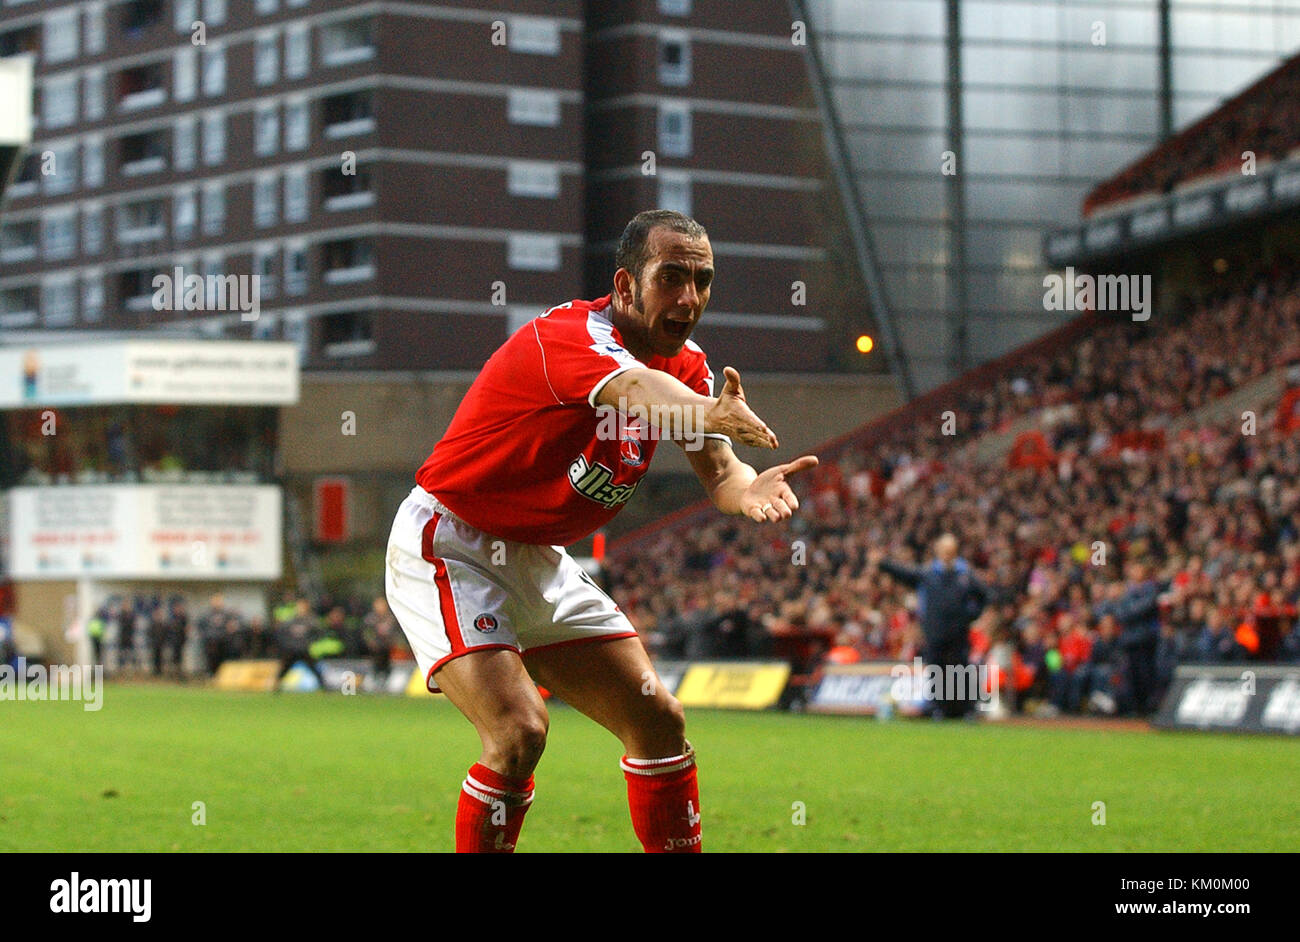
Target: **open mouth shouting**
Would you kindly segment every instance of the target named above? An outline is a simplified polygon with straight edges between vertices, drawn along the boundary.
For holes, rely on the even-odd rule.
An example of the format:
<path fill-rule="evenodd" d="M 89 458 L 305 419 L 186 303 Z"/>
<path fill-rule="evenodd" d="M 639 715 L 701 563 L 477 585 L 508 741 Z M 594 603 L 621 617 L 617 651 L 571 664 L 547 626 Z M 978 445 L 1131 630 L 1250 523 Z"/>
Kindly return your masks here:
<path fill-rule="evenodd" d="M 684 342 L 688 337 L 693 325 L 693 320 L 689 318 L 682 319 L 670 317 L 666 317 L 663 322 L 663 329 L 666 334 L 673 339 Z"/>

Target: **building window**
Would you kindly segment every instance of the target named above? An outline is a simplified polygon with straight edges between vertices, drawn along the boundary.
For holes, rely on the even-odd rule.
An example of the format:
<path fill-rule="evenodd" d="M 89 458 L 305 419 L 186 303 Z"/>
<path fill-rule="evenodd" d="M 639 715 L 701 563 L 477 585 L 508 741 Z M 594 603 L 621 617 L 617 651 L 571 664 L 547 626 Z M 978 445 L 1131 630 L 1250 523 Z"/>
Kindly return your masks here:
<path fill-rule="evenodd" d="M 278 220 L 278 183 L 277 176 L 273 173 L 268 174 L 260 174 L 255 178 L 253 196 L 253 207 L 254 223 L 256 227 L 263 228 L 275 225 Z"/>
<path fill-rule="evenodd" d="M 89 55 L 94 55 L 103 51 L 105 44 L 105 15 L 103 2 L 97 1 L 85 5 L 85 52 Z"/>
<path fill-rule="evenodd" d="M 48 14 L 44 20 L 44 28 L 43 47 L 45 62 L 50 64 L 68 61 L 77 57 L 79 50 L 79 10 L 77 5 Z"/>
<path fill-rule="evenodd" d="M 344 211 L 368 207 L 374 204 L 375 195 L 371 187 L 370 174 L 367 168 L 358 168 L 357 173 L 343 174 L 339 168 L 330 166 L 320 170 L 320 177 L 323 209 L 332 212 Z"/>
<path fill-rule="evenodd" d="M 173 20 L 174 30 L 179 33 L 186 33 L 190 32 L 199 15 L 198 0 L 173 0 L 174 4 L 173 11 L 174 15 Z"/>
<path fill-rule="evenodd" d="M 306 219 L 308 214 L 308 178 L 306 168 L 300 167 L 288 168 L 285 175 L 284 196 L 285 207 L 284 215 L 286 222 L 300 222 Z"/>
<path fill-rule="evenodd" d="M 32 286 L 22 286 L 0 290 L 0 326 L 10 327 L 29 326 L 36 322 L 38 304 L 36 287 Z"/>
<path fill-rule="evenodd" d="M 183 115 L 176 119 L 173 129 L 173 156 L 174 166 L 177 171 L 188 171 L 193 169 L 196 161 L 197 145 L 197 121 L 193 115 Z"/>
<path fill-rule="evenodd" d="M 46 279 L 42 285 L 42 304 L 44 323 L 49 327 L 58 327 L 70 325 L 75 319 L 77 292 L 77 281 L 75 277 L 62 276 L 64 277 Z"/>
<path fill-rule="evenodd" d="M 203 158 L 205 165 L 211 166 L 220 164 L 225 160 L 226 140 L 226 123 L 224 113 L 219 111 L 205 113 L 203 117 Z"/>
<path fill-rule="evenodd" d="M 688 216 L 692 214 L 692 186 L 690 178 L 687 174 L 668 170 L 658 172 L 659 191 L 658 208 L 680 212 Z"/>
<path fill-rule="evenodd" d="M 278 0 L 255 0 L 254 9 L 260 15 L 269 15 L 275 13 L 278 7 Z"/>
<path fill-rule="evenodd" d="M 82 322 L 91 323 L 97 322 L 102 319 L 104 300 L 103 272 L 97 269 L 83 273 L 82 278 Z"/>
<path fill-rule="evenodd" d="M 226 260 L 224 254 L 217 252 L 210 252 L 203 255 L 203 269 L 205 288 L 205 294 L 204 305 L 209 310 L 222 310 L 230 306 L 232 302 L 226 295 L 225 286 L 222 282 L 226 273 L 225 266 Z"/>
<path fill-rule="evenodd" d="M 202 198 L 202 212 L 203 216 L 202 225 L 203 234 L 211 236 L 221 234 L 224 228 L 226 204 L 224 185 L 218 182 L 204 184 Z"/>
<path fill-rule="evenodd" d="M 560 193 L 560 172 L 557 164 L 526 161 L 510 161 L 507 170 L 507 185 L 508 193 L 513 196 L 540 198 L 557 198 Z"/>
<path fill-rule="evenodd" d="M 303 23 L 295 23 L 289 25 L 286 31 L 285 72 L 287 78 L 295 79 L 304 77 L 308 72 L 310 60 L 310 25 Z"/>
<path fill-rule="evenodd" d="M 309 137 L 309 104 L 304 98 L 286 101 L 285 112 L 284 142 L 286 151 L 296 151 L 305 149 L 308 145 Z"/>
<path fill-rule="evenodd" d="M 57 213 L 47 212 L 43 218 L 43 255 L 48 260 L 66 259 L 76 253 L 76 219 L 75 212 L 66 211 Z"/>
<path fill-rule="evenodd" d="M 103 185 L 104 178 L 103 139 L 98 136 L 85 138 L 83 146 L 83 182 L 88 189 Z"/>
<path fill-rule="evenodd" d="M 279 148 L 279 121 L 278 106 L 273 103 L 268 105 L 258 105 L 255 115 L 254 138 L 254 148 L 256 155 L 261 156 L 273 155 Z"/>
<path fill-rule="evenodd" d="M 665 102 L 660 104 L 658 116 L 658 129 L 659 151 L 661 156 L 676 157 L 689 157 L 692 150 L 692 116 L 688 105 L 676 102 Z"/>
<path fill-rule="evenodd" d="M 256 246 L 253 259 L 253 274 L 257 275 L 259 279 L 258 284 L 261 298 L 267 300 L 274 299 L 278 292 L 278 281 L 276 273 L 276 264 L 279 253 L 278 248 L 274 243 Z"/>
<path fill-rule="evenodd" d="M 684 33 L 666 32 L 660 35 L 658 46 L 658 74 L 660 83 L 666 86 L 684 86 L 690 83 L 692 70 L 689 37 Z"/>
<path fill-rule="evenodd" d="M 512 89 L 508 92 L 507 109 L 507 116 L 510 123 L 537 126 L 558 126 L 561 119 L 561 106 L 560 97 L 557 92 L 529 89 Z"/>
<path fill-rule="evenodd" d="M 525 233 L 513 233 L 508 236 L 507 259 L 509 267 L 513 269 L 536 271 L 558 271 L 561 264 L 561 249 L 559 237 L 553 235 Z"/>
<path fill-rule="evenodd" d="M 179 241 L 186 241 L 193 237 L 197 222 L 197 199 L 193 187 L 177 190 L 173 196 L 173 230 L 175 239 Z"/>
<path fill-rule="evenodd" d="M 559 23 L 556 19 L 523 16 L 511 18 L 508 23 L 507 41 L 509 49 L 514 52 L 548 55 L 553 56 L 558 55 L 561 49 L 561 39 Z"/>
<path fill-rule="evenodd" d="M 193 100 L 197 94 L 198 72 L 198 60 L 199 52 L 197 47 L 191 45 L 182 47 L 174 53 L 174 94 L 177 102 L 187 102 Z"/>
<path fill-rule="evenodd" d="M 203 52 L 203 91 L 205 96 L 212 97 L 223 95 L 226 88 L 226 52 L 224 44 L 211 44 Z"/>
<path fill-rule="evenodd" d="M 692 12 L 692 0 L 658 0 L 658 9 L 661 14 L 669 16 L 690 16 Z"/>
<path fill-rule="evenodd" d="M 275 83 L 279 76 L 279 41 L 277 32 L 272 31 L 259 34 L 256 41 L 255 50 L 255 80 L 258 85 L 269 85 Z"/>
<path fill-rule="evenodd" d="M 92 122 L 100 120 L 105 112 L 105 77 L 103 69 L 94 69 L 86 71 L 85 76 L 83 94 L 85 119 Z"/>
<path fill-rule="evenodd" d="M 226 0 L 205 0 L 203 5 L 204 11 L 203 19 L 209 27 L 215 25 L 220 25 L 224 23 L 226 19 L 227 9 L 227 4 Z"/>
<path fill-rule="evenodd" d="M 161 23 L 165 17 L 164 0 L 127 0 L 121 7 L 120 20 L 123 33 L 129 38 L 137 38 L 156 24 Z"/>
<path fill-rule="evenodd" d="M 306 293 L 308 281 L 308 256 L 306 244 L 301 242 L 296 242 L 287 246 L 285 250 L 284 269 L 285 292 L 290 295 L 302 295 Z"/>
<path fill-rule="evenodd" d="M 76 75 L 45 79 L 42 97 L 42 117 L 43 127 L 50 129 L 68 126 L 76 122 L 78 114 L 78 87 Z"/>
<path fill-rule="evenodd" d="M 82 220 L 82 230 L 83 252 L 89 256 L 97 255 L 102 251 L 103 243 L 103 221 L 102 208 L 97 204 L 83 205 Z"/>
<path fill-rule="evenodd" d="M 47 148 L 54 157 L 49 165 L 52 172 L 42 175 L 42 189 L 45 194 L 52 195 L 71 192 L 76 187 L 78 178 L 77 151 L 75 144 L 62 144 Z M 44 156 L 41 163 L 45 165 Z"/>

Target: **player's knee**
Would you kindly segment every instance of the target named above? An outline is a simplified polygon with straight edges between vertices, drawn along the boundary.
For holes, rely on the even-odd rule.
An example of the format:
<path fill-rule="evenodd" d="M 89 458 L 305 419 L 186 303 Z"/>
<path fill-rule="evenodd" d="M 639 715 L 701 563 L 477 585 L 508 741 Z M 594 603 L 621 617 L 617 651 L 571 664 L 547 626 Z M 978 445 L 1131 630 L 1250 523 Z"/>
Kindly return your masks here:
<path fill-rule="evenodd" d="M 684 709 L 681 703 L 670 694 L 658 700 L 656 720 L 662 736 L 676 738 L 684 738 L 686 722 Z"/>
<path fill-rule="evenodd" d="M 539 761 L 545 749 L 547 738 L 548 724 L 544 715 L 530 715 L 514 718 L 507 728 L 496 737 L 495 749 L 501 762 L 506 768 L 506 774 L 525 776 L 531 773 Z"/>

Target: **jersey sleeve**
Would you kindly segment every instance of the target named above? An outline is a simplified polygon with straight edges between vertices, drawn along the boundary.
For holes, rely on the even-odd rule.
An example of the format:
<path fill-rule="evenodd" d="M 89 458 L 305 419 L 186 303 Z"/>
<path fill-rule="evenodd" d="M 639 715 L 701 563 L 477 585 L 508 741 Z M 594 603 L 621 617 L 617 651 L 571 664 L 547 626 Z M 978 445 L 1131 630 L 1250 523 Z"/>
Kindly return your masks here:
<path fill-rule="evenodd" d="M 587 403 L 595 408 L 597 396 L 604 385 L 616 376 L 631 369 L 644 367 L 613 335 L 598 319 L 585 322 L 577 317 L 553 318 L 544 315 L 533 320 L 531 326 L 541 355 L 543 371 L 548 385 L 557 402 L 564 404 Z"/>

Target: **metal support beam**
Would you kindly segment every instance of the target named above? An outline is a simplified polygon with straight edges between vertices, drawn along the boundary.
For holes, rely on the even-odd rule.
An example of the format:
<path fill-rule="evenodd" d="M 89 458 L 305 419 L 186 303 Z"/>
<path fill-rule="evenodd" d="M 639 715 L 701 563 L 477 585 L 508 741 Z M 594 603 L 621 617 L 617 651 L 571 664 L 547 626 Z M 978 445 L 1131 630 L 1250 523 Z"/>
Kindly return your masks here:
<path fill-rule="evenodd" d="M 806 58 L 810 82 L 819 112 L 826 150 L 845 213 L 859 269 L 865 285 L 873 317 L 880 330 L 882 343 L 891 369 L 899 383 L 906 400 L 914 399 L 916 391 L 906 351 L 902 349 L 884 285 L 860 193 L 853 176 L 842 127 L 829 92 L 829 81 L 818 47 L 818 38 L 811 26 L 806 3 L 802 0 L 788 0 L 793 20 L 804 23 Z"/>

